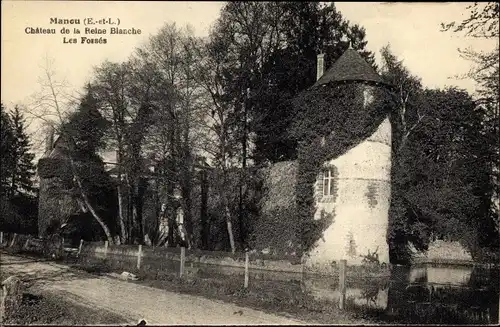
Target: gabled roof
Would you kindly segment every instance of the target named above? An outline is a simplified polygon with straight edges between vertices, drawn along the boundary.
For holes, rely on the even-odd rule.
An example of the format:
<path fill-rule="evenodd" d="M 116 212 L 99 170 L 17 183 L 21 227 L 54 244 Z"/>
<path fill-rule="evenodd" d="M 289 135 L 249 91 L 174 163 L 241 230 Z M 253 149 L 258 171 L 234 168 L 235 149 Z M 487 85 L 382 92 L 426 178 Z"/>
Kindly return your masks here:
<path fill-rule="evenodd" d="M 384 83 L 382 79 L 362 57 L 358 52 L 353 49 L 349 48 L 344 53 L 320 78 L 313 86 L 318 86 L 332 82 L 347 81 L 368 81 L 380 83 Z"/>

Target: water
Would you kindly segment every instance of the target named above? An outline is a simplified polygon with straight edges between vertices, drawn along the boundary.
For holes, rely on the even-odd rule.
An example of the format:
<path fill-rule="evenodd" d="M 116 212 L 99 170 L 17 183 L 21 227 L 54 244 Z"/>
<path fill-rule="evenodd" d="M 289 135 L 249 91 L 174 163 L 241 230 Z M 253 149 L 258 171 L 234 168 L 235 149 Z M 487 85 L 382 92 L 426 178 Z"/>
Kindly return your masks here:
<path fill-rule="evenodd" d="M 379 278 L 375 279 L 365 278 L 348 283 L 346 293 L 348 309 L 368 313 L 380 320 L 387 322 L 421 323 L 448 324 L 497 324 L 499 320 L 499 270 L 479 267 L 426 265 L 413 267 L 396 266 L 392 269 L 390 277 L 387 282 L 381 282 Z"/>

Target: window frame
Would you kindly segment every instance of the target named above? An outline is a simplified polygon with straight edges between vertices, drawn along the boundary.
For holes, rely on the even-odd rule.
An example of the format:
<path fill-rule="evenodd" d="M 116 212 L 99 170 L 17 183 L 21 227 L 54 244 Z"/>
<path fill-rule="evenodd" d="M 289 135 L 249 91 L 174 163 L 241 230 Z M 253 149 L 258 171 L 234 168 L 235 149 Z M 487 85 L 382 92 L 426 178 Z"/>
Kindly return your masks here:
<path fill-rule="evenodd" d="M 323 169 L 322 188 L 322 196 L 325 197 L 331 197 L 334 195 L 332 191 L 332 188 L 334 185 L 335 174 L 333 173 L 333 169 L 330 167 Z"/>

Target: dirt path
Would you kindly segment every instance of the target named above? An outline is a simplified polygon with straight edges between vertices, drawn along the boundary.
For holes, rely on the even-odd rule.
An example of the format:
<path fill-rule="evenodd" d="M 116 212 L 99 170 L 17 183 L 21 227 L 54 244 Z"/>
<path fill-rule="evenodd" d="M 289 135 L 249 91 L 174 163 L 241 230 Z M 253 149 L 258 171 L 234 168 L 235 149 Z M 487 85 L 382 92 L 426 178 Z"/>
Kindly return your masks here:
<path fill-rule="evenodd" d="M 96 276 L 82 272 L 77 272 L 64 265 L 46 261 L 17 257 L 0 252 L 0 267 L 4 275 L 16 274 L 44 292 L 50 292 L 63 295 L 68 299 L 92 308 L 110 311 L 123 317 L 127 324 L 135 324 L 142 319 L 146 320 L 148 324 L 179 324 L 183 325 L 196 324 L 228 324 L 232 325 L 267 324 L 306 324 L 306 323 L 222 302 L 195 296 L 175 293 L 123 281 L 108 277 Z"/>

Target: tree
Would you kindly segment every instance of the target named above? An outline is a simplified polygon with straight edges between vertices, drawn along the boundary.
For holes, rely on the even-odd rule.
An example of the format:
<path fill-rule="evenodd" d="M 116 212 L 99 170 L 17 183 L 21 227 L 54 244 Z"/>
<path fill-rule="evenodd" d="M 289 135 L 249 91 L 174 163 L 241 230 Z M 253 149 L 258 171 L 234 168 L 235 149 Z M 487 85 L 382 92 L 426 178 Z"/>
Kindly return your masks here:
<path fill-rule="evenodd" d="M 343 54 L 350 44 L 370 63 L 374 63 L 373 54 L 365 50 L 366 45 L 364 29 L 357 25 L 350 26 L 333 4 L 325 5 L 314 2 L 297 3 L 289 2 L 279 3 L 283 12 L 277 28 L 280 39 L 267 51 L 268 55 L 262 59 L 262 64 L 253 76 L 254 81 L 249 106 L 251 120 L 250 125 L 250 132 L 255 136 L 255 147 L 254 158 L 256 162 L 274 162 L 295 159 L 297 154 L 297 143 L 288 133 L 289 128 L 294 120 L 297 113 L 292 110 L 291 99 L 307 88 L 313 85 L 316 80 L 316 67 L 317 55 L 321 53 L 325 54 L 325 71 Z"/>
<path fill-rule="evenodd" d="M 242 168 L 240 176 L 240 205 L 238 219 L 242 247 L 246 242 L 245 222 L 247 219 L 243 205 L 247 196 L 243 186 L 246 176 L 244 172 L 248 164 L 263 164 L 296 158 L 297 142 L 287 133 L 296 114 L 290 102 L 292 98 L 315 82 L 316 72 L 316 57 L 318 53 L 326 53 L 327 63 L 332 63 L 348 48 L 349 43 L 372 63 L 373 59 L 370 53 L 365 51 L 364 30 L 358 26 L 349 26 L 348 22 L 344 21 L 333 5 L 323 5 L 319 3 L 265 2 L 229 2 L 223 8 L 220 16 L 210 34 L 207 51 L 211 58 L 206 61 L 211 64 L 213 74 L 207 80 L 211 80 L 210 87 L 212 117 L 216 117 L 218 152 L 226 161 L 222 169 L 226 169 L 230 160 Z M 230 215 L 227 215 L 228 227 L 231 222 Z"/>
<path fill-rule="evenodd" d="M 124 177 L 125 137 L 126 129 L 128 121 L 128 107 L 129 100 L 127 96 L 127 91 L 130 81 L 128 64 L 119 64 L 106 61 L 95 69 L 95 74 L 94 89 L 100 105 L 100 111 L 104 118 L 112 123 L 106 134 L 106 138 L 112 147 L 116 148 L 117 182 L 118 214 L 120 229 L 121 242 L 124 243 L 128 241 L 131 233 L 131 226 L 130 221 L 124 207 L 124 199 L 128 197 L 128 192 L 124 191 L 124 185 L 123 181 Z"/>
<path fill-rule="evenodd" d="M 492 220 L 488 215 L 487 204 L 492 192 L 487 183 L 488 162 L 492 157 L 492 153 L 488 148 L 488 139 L 482 131 L 482 123 L 484 112 L 465 91 L 451 88 L 444 90 L 423 90 L 419 78 L 411 74 L 401 60 L 400 62 L 387 45 L 381 52 L 383 61 L 382 76 L 392 87 L 390 92 L 396 106 L 391 118 L 393 131 L 392 195 L 388 238 L 392 259 L 404 261 L 409 259 L 408 244 L 412 244 L 419 250 L 425 250 L 432 235 L 458 240 L 471 249 L 491 241 Z"/>
<path fill-rule="evenodd" d="M 26 134 L 25 119 L 18 106 L 15 106 L 13 111 L 9 114 L 4 114 L 2 105 L 2 147 L 5 148 L 5 164 L 5 171 L 2 178 L 6 193 L 11 198 L 20 193 L 32 195 L 34 191 L 32 177 L 33 179 L 35 168 L 33 162 L 34 154 L 30 152 L 30 141 L 28 135 Z"/>
<path fill-rule="evenodd" d="M 94 96 L 92 88 L 89 84 L 77 110 L 70 114 L 67 121 L 61 125 L 61 136 L 68 140 L 67 155 L 74 161 L 73 168 L 77 177 L 75 179 L 74 192 L 77 198 L 82 200 L 86 208 L 92 212 L 108 239 L 112 239 L 114 232 L 115 218 L 114 220 L 113 191 L 114 187 L 109 176 L 104 170 L 104 166 L 102 161 L 97 152 L 104 147 L 103 137 L 108 123 L 101 115 L 98 110 L 98 103 Z"/>
<path fill-rule="evenodd" d="M 426 117 L 424 111 L 427 107 L 422 104 L 422 86 L 419 78 L 411 74 L 402 61 L 397 58 L 392 52 L 389 44 L 381 49 L 382 62 L 381 75 L 390 87 L 390 94 L 395 106 L 391 116 L 391 123 L 393 127 L 392 148 L 392 166 L 391 170 L 392 178 L 391 193 L 392 193 L 388 234 L 388 238 L 391 260 L 400 261 L 409 261 L 409 246 L 411 242 L 419 250 L 425 249 L 429 238 L 429 230 L 425 222 L 421 221 L 409 196 L 409 188 L 418 176 L 411 173 L 416 173 L 414 167 L 421 167 L 415 163 L 421 159 L 415 149 L 413 143 L 408 145 L 408 140 L 412 139 L 416 128 L 420 128 Z"/>
<path fill-rule="evenodd" d="M 1 138 L 0 140 L 1 144 L 1 151 L 2 155 L 0 160 L 2 169 L 1 172 L 1 195 L 6 197 L 9 192 L 10 188 L 10 184 L 9 179 L 12 176 L 14 164 L 13 156 L 14 150 L 14 133 L 11 118 L 7 112 L 3 104 L 1 104 L 1 126 L 0 124 Z"/>
<path fill-rule="evenodd" d="M 17 106 L 9 114 L 2 103 L 1 110 L 1 170 L 0 174 L 1 180 L 1 203 L 2 229 L 19 233 L 25 233 L 36 234 L 37 213 L 36 206 L 37 201 L 34 196 L 35 189 L 33 186 L 34 166 L 32 162 L 34 155 L 30 151 L 30 141 L 25 129 L 25 121 L 23 115 Z"/>
<path fill-rule="evenodd" d="M 500 204 L 498 200 L 500 196 L 500 168 L 498 158 L 500 154 L 500 72 L 499 68 L 500 60 L 499 43 L 498 43 L 500 24 L 500 4 L 497 2 L 475 3 L 467 7 L 471 14 L 461 22 L 441 23 L 442 31 L 450 31 L 463 34 L 470 37 L 496 41 L 496 47 L 491 52 L 481 52 L 470 48 L 458 50 L 462 57 L 469 60 L 473 63 L 473 67 L 464 77 L 473 79 L 478 85 L 476 97 L 477 104 L 481 107 L 480 111 L 484 111 L 481 131 L 494 154 L 490 158 L 490 179 L 489 183 L 493 189 L 492 200 L 490 207 L 490 214 L 496 221 L 496 229 L 500 234 Z"/>
<path fill-rule="evenodd" d="M 404 65 L 403 61 L 397 59 L 390 48 L 390 45 L 387 45 L 381 49 L 382 63 L 381 74 L 384 79 L 391 87 L 391 94 L 396 107 L 392 119 L 393 123 L 396 127 L 395 129 L 396 135 L 395 140 L 394 154 L 397 156 L 399 152 L 405 145 L 411 133 L 426 116 L 419 112 L 418 108 L 415 104 L 418 102 L 422 92 L 422 87 L 420 79 L 416 76 L 412 75 Z"/>
<path fill-rule="evenodd" d="M 51 66 L 52 62 L 47 59 L 46 64 L 43 68 L 45 75 L 40 77 L 40 81 L 41 90 L 33 94 L 33 102 L 26 110 L 35 118 L 44 123 L 60 135 L 64 134 L 62 128 L 68 117 L 74 107 L 76 96 L 66 91 L 69 86 L 63 81 L 58 80 L 57 76 Z M 109 243 L 113 244 L 114 240 L 109 229 L 104 221 L 99 215 L 98 211 L 94 208 L 91 202 L 83 184 L 82 178 L 79 174 L 78 168 L 72 151 L 66 151 L 65 155 L 68 161 L 70 178 L 75 181 L 76 190 L 83 201 L 84 212 L 88 210 L 101 227 L 107 238 Z M 76 149 L 74 140 L 70 136 L 64 141 L 69 142 L 71 149 Z M 38 167 L 39 173 L 41 166 L 52 166 L 50 161 L 44 165 L 44 157 L 39 162 Z M 55 226 L 59 229 L 62 226 Z M 64 165 L 61 167 L 64 171 Z"/>
<path fill-rule="evenodd" d="M 215 32 L 202 46 L 198 48 L 200 61 L 196 69 L 197 77 L 206 93 L 204 105 L 205 112 L 209 113 L 204 128 L 207 132 L 203 146 L 205 152 L 209 155 L 212 162 L 212 166 L 221 172 L 219 183 L 227 186 L 230 168 L 238 164 L 239 141 L 234 130 L 237 120 L 233 106 L 229 100 L 228 85 L 233 82 L 231 74 L 232 66 L 229 47 L 230 40 Z M 230 245 L 232 251 L 236 251 L 232 223 L 233 219 L 230 208 L 230 194 L 227 188 L 220 189 L 222 208 Z"/>

